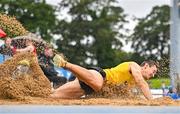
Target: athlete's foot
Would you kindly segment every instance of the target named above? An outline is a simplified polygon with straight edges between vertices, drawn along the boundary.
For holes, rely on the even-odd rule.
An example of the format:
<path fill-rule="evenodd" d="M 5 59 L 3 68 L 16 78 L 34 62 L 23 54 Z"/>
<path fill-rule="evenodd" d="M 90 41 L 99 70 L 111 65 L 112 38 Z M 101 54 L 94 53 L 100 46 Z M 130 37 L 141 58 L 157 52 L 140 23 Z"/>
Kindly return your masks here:
<path fill-rule="evenodd" d="M 57 54 L 56 54 L 53 59 L 54 63 L 57 67 L 65 67 L 67 63 L 66 59 L 65 61 L 64 59 L 61 55 Z"/>

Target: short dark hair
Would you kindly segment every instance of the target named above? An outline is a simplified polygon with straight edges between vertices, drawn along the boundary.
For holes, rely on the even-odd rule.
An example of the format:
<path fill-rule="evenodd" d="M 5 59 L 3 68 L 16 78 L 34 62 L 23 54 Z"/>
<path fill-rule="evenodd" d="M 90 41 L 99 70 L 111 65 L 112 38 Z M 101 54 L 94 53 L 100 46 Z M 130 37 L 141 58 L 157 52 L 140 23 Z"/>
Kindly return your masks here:
<path fill-rule="evenodd" d="M 155 65 L 158 69 L 159 67 L 159 63 L 155 61 L 151 60 L 146 60 L 148 61 L 143 61 L 140 66 L 145 66 L 143 65 L 148 64 L 150 67 Z"/>

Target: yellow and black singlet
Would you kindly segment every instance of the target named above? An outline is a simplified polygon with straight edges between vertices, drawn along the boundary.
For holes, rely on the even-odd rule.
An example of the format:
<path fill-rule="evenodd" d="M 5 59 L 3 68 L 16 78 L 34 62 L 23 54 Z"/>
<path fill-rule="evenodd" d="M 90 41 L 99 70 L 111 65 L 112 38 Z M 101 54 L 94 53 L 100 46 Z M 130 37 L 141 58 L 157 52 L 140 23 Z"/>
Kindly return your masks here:
<path fill-rule="evenodd" d="M 122 63 L 118 65 L 115 67 L 108 69 L 104 69 L 105 73 L 106 73 L 106 77 L 107 83 L 117 84 L 121 84 L 126 82 L 129 83 L 134 82 L 134 79 L 131 73 L 130 72 L 130 68 L 129 66 L 131 62 L 125 62 L 123 63 Z"/>

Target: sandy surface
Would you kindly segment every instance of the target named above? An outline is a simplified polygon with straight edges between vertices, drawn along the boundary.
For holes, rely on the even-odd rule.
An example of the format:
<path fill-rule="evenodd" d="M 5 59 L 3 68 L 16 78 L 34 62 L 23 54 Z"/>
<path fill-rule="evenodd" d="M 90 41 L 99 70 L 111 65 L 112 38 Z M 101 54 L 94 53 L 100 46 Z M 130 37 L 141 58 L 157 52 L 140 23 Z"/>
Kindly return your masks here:
<path fill-rule="evenodd" d="M 141 99 L 114 99 L 102 98 L 98 98 L 80 99 L 61 99 L 43 98 L 37 98 L 27 97 L 23 99 L 0 99 L 0 105 L 9 104 L 7 105 L 14 104 L 31 104 L 48 105 L 110 105 L 127 106 L 138 106 L 136 105 L 145 106 L 180 106 L 180 101 L 176 101 L 166 97 L 167 98 L 160 98 L 149 101 Z"/>

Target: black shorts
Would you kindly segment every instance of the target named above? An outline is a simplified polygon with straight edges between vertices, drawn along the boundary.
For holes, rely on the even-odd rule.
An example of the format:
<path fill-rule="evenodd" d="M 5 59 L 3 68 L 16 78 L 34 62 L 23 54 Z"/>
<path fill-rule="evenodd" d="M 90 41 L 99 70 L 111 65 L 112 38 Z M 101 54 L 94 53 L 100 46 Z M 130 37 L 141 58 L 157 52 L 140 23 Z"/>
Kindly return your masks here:
<path fill-rule="evenodd" d="M 79 83 L 81 87 L 85 92 L 86 95 L 93 93 L 94 91 L 90 86 L 79 80 Z M 95 70 L 99 72 L 103 78 L 104 80 L 106 78 L 106 74 L 102 68 L 98 67 L 92 67 L 87 69 L 91 70 L 89 69 Z"/>

